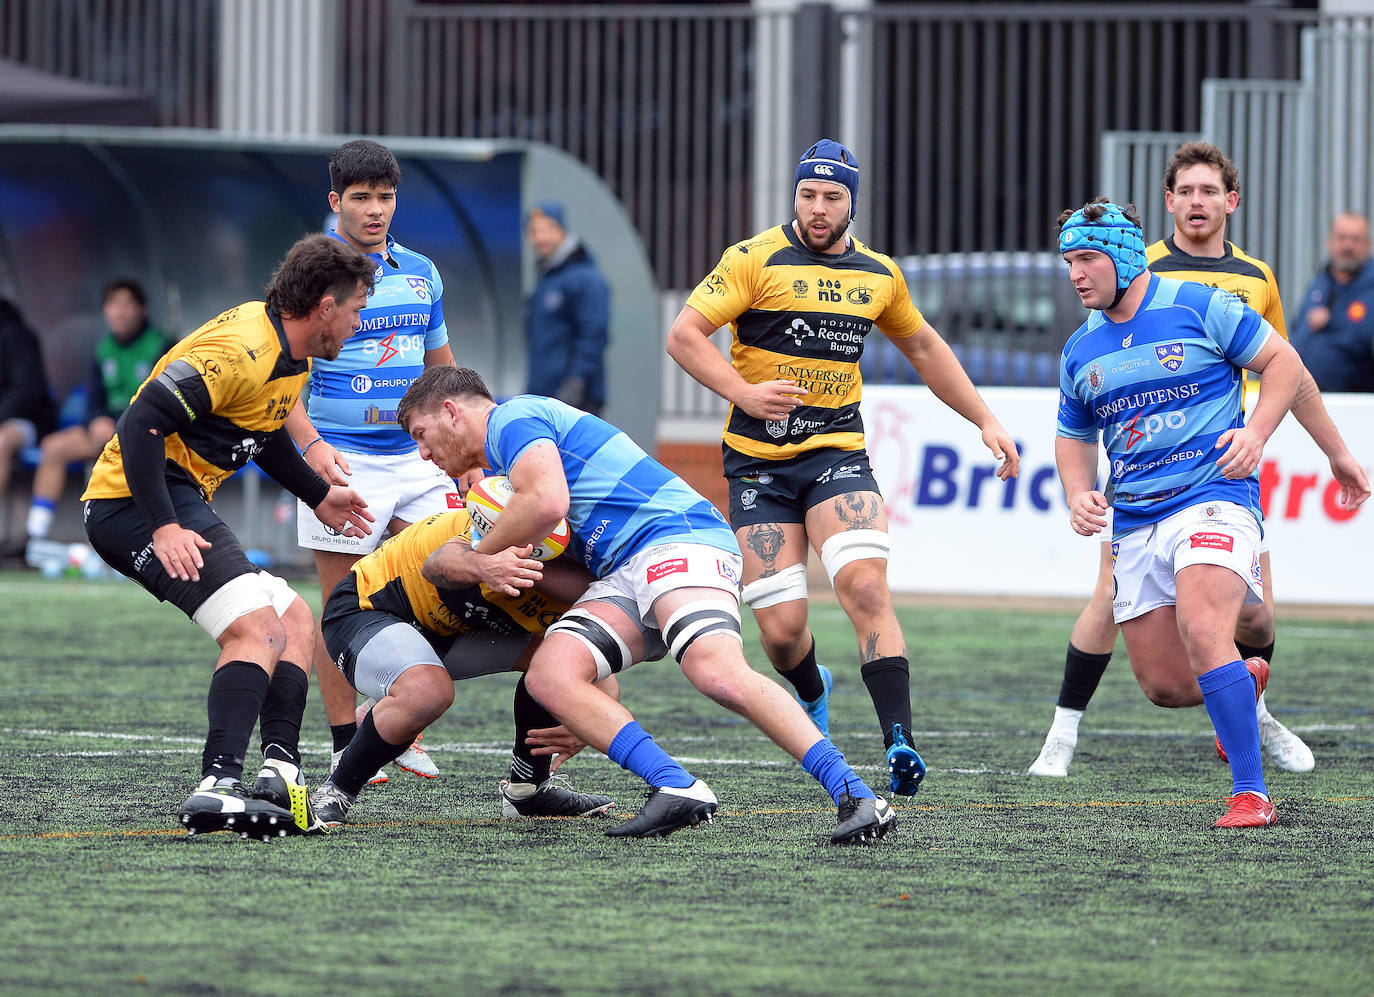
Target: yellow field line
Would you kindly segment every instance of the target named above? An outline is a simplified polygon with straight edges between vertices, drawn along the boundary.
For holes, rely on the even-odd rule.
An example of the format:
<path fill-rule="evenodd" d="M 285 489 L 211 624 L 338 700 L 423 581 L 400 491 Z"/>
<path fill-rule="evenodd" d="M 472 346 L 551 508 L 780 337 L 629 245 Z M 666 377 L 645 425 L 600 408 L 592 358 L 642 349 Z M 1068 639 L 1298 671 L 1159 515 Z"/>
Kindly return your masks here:
<path fill-rule="evenodd" d="M 908 804 L 894 806 L 899 812 L 908 811 L 936 812 L 1051 809 L 1186 807 L 1225 804 L 1230 797 L 1151 801 L 1134 800 L 1040 801 L 1024 803 L 998 803 L 943 805 L 925 804 Z M 158 829 L 63 831 L 0 835 L 0 841 L 18 840 L 127 838 L 168 836 L 183 837 L 187 835 L 181 828 Z M 494 826 L 504 822 L 499 818 L 450 818 L 440 819 L 359 822 L 347 824 L 347 828 L 403 828 L 426 827 Z M 830 814 L 830 808 L 759 808 L 744 810 L 720 810 L 719 816 L 732 817 Z M 1374 796 L 1342 796 L 1315 799 L 1311 802 L 1332 804 L 1370 802 Z M 554 817 L 536 819 L 560 821 L 581 821 L 580 817 Z M 635 811 L 616 811 L 617 816 L 632 816 Z M 1273 802 L 1283 805 L 1290 799 L 1275 797 Z"/>

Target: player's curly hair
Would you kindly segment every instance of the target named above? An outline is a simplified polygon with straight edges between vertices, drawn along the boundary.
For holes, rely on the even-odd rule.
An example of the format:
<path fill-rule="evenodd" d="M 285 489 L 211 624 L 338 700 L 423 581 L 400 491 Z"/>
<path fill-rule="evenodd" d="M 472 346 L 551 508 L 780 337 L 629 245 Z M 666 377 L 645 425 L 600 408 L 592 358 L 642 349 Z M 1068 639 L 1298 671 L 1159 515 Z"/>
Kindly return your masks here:
<path fill-rule="evenodd" d="M 1113 203 L 1104 194 L 1098 197 L 1084 205 L 1081 209 L 1087 222 L 1094 223 L 1100 220 L 1105 210 L 1105 206 Z M 1143 226 L 1137 207 L 1132 203 L 1124 205 L 1119 205 L 1124 216 L 1134 225 L 1143 231 Z M 1061 230 L 1071 216 L 1080 209 L 1074 208 L 1065 208 L 1057 218 L 1057 230 Z"/>
<path fill-rule="evenodd" d="M 352 298 L 360 281 L 369 295 L 373 291 L 375 266 L 363 253 L 339 239 L 321 233 L 302 238 L 294 245 L 274 274 L 266 289 L 266 306 L 287 318 L 297 319 L 306 317 L 325 296 L 332 296 L 337 303 Z"/>
<path fill-rule="evenodd" d="M 431 410 L 447 399 L 482 399 L 494 402 L 493 396 L 480 375 L 476 371 L 469 368 L 446 365 L 439 365 L 427 369 L 410 385 L 400 402 L 397 411 L 397 422 L 404 431 L 409 432 L 409 421 L 414 414 Z"/>
<path fill-rule="evenodd" d="M 1238 170 L 1229 158 L 1216 146 L 1210 143 L 1199 141 L 1182 144 L 1167 165 L 1163 178 L 1162 185 L 1165 191 L 1172 193 L 1176 182 L 1177 174 L 1182 170 L 1195 165 L 1204 164 L 1218 169 L 1227 192 L 1234 191 L 1239 195 L 1241 189 Z"/>
<path fill-rule="evenodd" d="M 350 186 L 356 184 L 381 186 L 394 188 L 398 186 L 401 176 L 401 170 L 393 153 L 383 145 L 369 139 L 358 139 L 343 144 L 332 155 L 328 165 L 332 192 L 341 194 Z"/>

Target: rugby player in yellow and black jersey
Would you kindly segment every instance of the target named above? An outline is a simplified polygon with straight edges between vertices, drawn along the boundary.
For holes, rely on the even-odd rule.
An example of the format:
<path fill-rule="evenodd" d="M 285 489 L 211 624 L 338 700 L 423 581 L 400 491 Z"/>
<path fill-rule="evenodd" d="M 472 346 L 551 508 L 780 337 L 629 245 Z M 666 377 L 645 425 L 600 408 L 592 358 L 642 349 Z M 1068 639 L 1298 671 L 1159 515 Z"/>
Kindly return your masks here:
<path fill-rule="evenodd" d="M 1277 283 L 1269 266 L 1226 240 L 1226 223 L 1241 201 L 1239 171 L 1217 146 L 1204 142 L 1191 142 L 1181 145 L 1166 167 L 1163 179 L 1165 206 L 1173 218 L 1173 234 L 1145 248 L 1148 269 L 1163 276 L 1219 287 L 1238 296 L 1287 339 L 1286 326 Z M 1039 756 L 1028 769 L 1032 776 L 1066 777 L 1075 750 L 1079 723 L 1111 657 L 1118 636 L 1112 608 L 1114 589 L 1111 543 L 1101 543 L 1099 573 L 1093 596 L 1076 621 L 1067 650 L 1063 680 L 1053 722 Z M 1291 412 L 1328 457 L 1333 474 L 1342 484 L 1341 502 L 1348 508 L 1355 509 L 1370 495 L 1367 475 L 1345 444 L 1327 412 L 1313 377 L 1304 369 Z M 1259 656 L 1271 662 L 1275 642 L 1273 593 L 1267 535 L 1261 545 L 1260 568 L 1265 580 L 1263 604 L 1243 605 L 1234 637 L 1242 660 Z M 1262 696 L 1257 707 L 1261 744 L 1273 762 L 1287 771 L 1305 772 L 1314 767 L 1314 756 L 1301 739 L 1272 716 Z M 1258 392 L 1258 378 L 1246 377 L 1246 395 Z"/>
<path fill-rule="evenodd" d="M 321 820 L 339 825 L 372 775 L 399 755 L 453 703 L 455 681 L 486 674 L 525 669 L 543 633 L 579 598 L 592 579 L 581 565 L 566 557 L 544 564 L 527 556 L 531 548 L 508 548 L 495 554 L 479 554 L 471 548 L 471 523 L 467 510 L 461 509 L 429 517 L 392 537 L 357 562 L 326 603 L 320 624 L 329 653 L 352 687 L 377 701 L 314 798 Z M 503 816 L 599 816 L 613 807 L 610 796 L 579 793 L 551 778 L 555 752 L 562 761 L 584 746 L 527 692 L 523 674 L 516 685 L 514 711 L 516 733 L 510 779 L 500 782 Z M 601 687 L 618 699 L 618 686 L 613 675 Z M 647 644 L 662 647 L 657 631 L 644 630 Z"/>
<path fill-rule="evenodd" d="M 794 175 L 794 219 L 727 249 L 716 268 L 696 288 L 669 331 L 668 352 L 688 373 L 732 403 L 723 436 L 724 468 L 730 487 L 729 518 L 744 554 L 743 600 L 753 608 L 767 657 L 789 680 L 822 733 L 828 730 L 828 694 L 834 676 L 815 661 L 814 640 L 807 624 L 805 568 L 808 542 L 816 549 L 858 636 L 862 676 L 875 705 L 884 738 L 893 793 L 911 794 L 924 776 L 925 765 L 910 743 L 911 713 L 906 643 L 895 616 L 885 578 L 888 543 L 884 506 L 868 462 L 859 407 L 861 388 L 859 361 L 866 337 L 875 327 L 897 345 L 936 396 L 979 428 L 984 442 L 999 461 L 998 478 L 1016 475 L 1019 459 L 1014 443 L 983 402 L 953 353 L 913 304 L 898 266 L 846 233 L 855 211 L 860 169 L 851 150 L 826 138 L 805 151 Z M 709 340 L 714 330 L 728 323 L 734 336 L 728 362 Z"/>
<path fill-rule="evenodd" d="M 251 461 L 311 506 L 324 524 L 343 533 L 367 534 L 373 517 L 353 488 L 325 483 L 302 459 L 282 425 L 309 373 L 309 357 L 336 357 L 344 340 L 356 330 L 373 280 L 373 266 L 362 253 L 326 236 L 310 236 L 294 245 L 273 277 L 263 302 L 247 302 L 206 323 L 167 352 L 138 390 L 101 455 L 84 496 L 86 529 L 93 548 L 108 564 L 183 611 L 220 645 L 207 701 L 209 730 L 202 757 L 202 781 L 181 808 L 180 821 L 191 833 L 229 829 L 260 838 L 317 830 L 300 770 L 299 733 L 313 648 L 314 620 L 308 605 L 282 580 L 258 570 L 208 503 L 220 483 Z M 249 794 L 241 783 L 249 741 L 260 719 L 264 764 Z"/>

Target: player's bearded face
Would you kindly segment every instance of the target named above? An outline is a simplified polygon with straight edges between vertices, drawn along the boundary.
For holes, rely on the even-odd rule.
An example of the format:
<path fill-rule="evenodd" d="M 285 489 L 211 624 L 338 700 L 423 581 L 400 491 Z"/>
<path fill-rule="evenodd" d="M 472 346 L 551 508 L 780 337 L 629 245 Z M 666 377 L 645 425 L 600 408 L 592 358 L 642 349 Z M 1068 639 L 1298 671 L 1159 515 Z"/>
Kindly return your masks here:
<path fill-rule="evenodd" d="M 844 238 L 850 221 L 849 214 L 850 204 L 848 191 L 841 185 L 816 181 L 805 181 L 799 185 L 796 196 L 795 207 L 798 232 L 806 246 L 816 252 L 828 252 Z"/>
<path fill-rule="evenodd" d="M 1199 163 L 1179 170 L 1175 178 L 1173 190 L 1166 192 L 1166 207 L 1174 215 L 1176 230 L 1196 242 L 1206 242 L 1220 233 L 1230 212 L 1238 203 L 1238 195 L 1227 191 L 1220 170 L 1205 163 Z"/>
<path fill-rule="evenodd" d="M 442 405 L 436 409 L 412 414 L 408 423 L 409 434 L 417 444 L 421 458 L 432 462 L 446 473 L 455 478 L 479 465 L 481 456 L 474 453 L 472 447 L 466 445 L 464 420 L 460 417 L 455 425 L 455 414 Z"/>
<path fill-rule="evenodd" d="M 321 327 L 317 332 L 310 349 L 310 355 L 330 360 L 337 359 L 344 341 L 355 333 L 361 326 L 360 311 L 365 307 L 367 300 L 366 290 L 360 280 L 352 297 L 333 303 L 327 313 L 321 312 Z"/>

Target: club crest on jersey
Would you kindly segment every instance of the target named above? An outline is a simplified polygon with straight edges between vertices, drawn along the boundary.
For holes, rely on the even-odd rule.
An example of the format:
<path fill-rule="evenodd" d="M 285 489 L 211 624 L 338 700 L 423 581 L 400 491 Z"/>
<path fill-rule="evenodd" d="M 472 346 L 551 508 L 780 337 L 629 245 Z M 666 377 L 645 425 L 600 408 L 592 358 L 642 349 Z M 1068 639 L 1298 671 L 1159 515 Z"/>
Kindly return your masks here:
<path fill-rule="evenodd" d="M 1184 345 L 1181 341 L 1157 345 L 1154 348 L 1157 359 L 1164 368 L 1171 373 L 1176 373 L 1182 368 L 1184 361 Z"/>
<path fill-rule="evenodd" d="M 794 297 L 804 297 L 808 294 L 809 288 L 807 281 L 798 279 L 794 281 L 792 287 L 793 287 Z"/>
<path fill-rule="evenodd" d="M 1094 396 L 1099 395 L 1105 386 L 1105 371 L 1101 363 L 1095 361 L 1086 368 L 1085 377 L 1088 388 Z"/>
<path fill-rule="evenodd" d="M 420 301 L 428 301 L 430 296 L 430 289 L 428 281 L 423 278 L 411 276 L 406 278 L 407 282 L 413 290 Z"/>
<path fill-rule="evenodd" d="M 789 417 L 785 416 L 780 421 L 768 421 L 764 423 L 769 436 L 775 439 L 780 439 L 787 435 Z"/>

